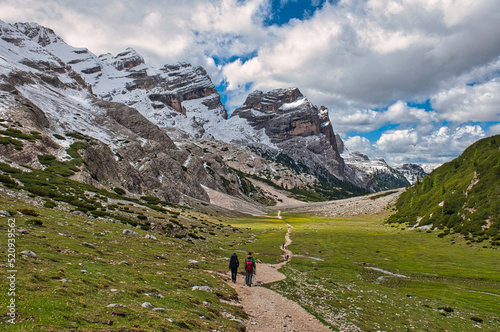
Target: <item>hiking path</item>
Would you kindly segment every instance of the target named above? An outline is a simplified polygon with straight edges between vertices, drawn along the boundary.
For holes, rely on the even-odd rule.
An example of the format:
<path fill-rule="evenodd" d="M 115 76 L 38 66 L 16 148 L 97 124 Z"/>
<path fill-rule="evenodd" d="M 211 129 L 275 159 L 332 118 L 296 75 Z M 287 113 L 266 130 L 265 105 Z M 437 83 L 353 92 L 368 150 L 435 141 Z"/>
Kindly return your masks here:
<path fill-rule="evenodd" d="M 288 254 L 288 259 L 276 264 L 257 263 L 256 273 L 254 276 L 254 281 L 251 288 L 245 285 L 245 278 L 244 274 L 239 274 L 236 283 L 232 283 L 229 276 L 227 283 L 237 291 L 240 303 L 245 311 L 249 315 L 249 319 L 245 322 L 248 332 L 265 332 L 269 331 L 292 332 L 317 332 L 330 331 L 332 330 L 321 323 L 321 322 L 295 302 L 282 296 L 274 291 L 261 286 L 261 285 L 278 281 L 285 279 L 285 275 L 277 270 L 288 263 L 294 254 L 287 248 L 291 243 L 290 234 L 292 226 L 288 224 L 288 228 L 285 238 L 285 246 L 280 248 L 284 253 L 284 259 Z"/>

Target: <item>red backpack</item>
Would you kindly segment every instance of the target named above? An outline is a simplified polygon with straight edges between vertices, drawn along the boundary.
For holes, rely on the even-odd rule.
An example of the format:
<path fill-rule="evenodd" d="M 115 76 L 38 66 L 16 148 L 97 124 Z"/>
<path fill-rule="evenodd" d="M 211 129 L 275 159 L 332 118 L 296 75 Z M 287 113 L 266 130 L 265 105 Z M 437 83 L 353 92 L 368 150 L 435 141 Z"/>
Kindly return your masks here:
<path fill-rule="evenodd" d="M 253 269 L 252 257 L 251 256 L 247 256 L 246 269 L 246 271 L 251 272 Z"/>

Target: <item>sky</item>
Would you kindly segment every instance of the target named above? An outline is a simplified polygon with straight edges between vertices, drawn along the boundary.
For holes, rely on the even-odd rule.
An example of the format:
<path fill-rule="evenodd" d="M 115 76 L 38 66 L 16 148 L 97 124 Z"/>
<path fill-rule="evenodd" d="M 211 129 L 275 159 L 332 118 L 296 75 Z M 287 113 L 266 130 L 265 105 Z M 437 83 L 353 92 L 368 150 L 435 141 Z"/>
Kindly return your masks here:
<path fill-rule="evenodd" d="M 500 133 L 500 1 L 496 0 L 143 0 L 89 0 L 85 1 L 51 0 L 0 0 L 0 19 L 6 22 L 35 22 L 51 28 L 69 44 L 78 47 L 86 47 L 95 54 L 109 53 L 116 54 L 131 46 L 141 54 L 149 65 L 160 66 L 181 61 L 203 66 L 212 78 L 229 112 L 242 105 L 248 93 L 257 90 L 267 91 L 277 88 L 297 87 L 313 104 L 326 106 L 335 132 L 342 137 L 349 151 L 359 151 L 373 158 L 384 158 L 391 165 L 410 163 L 435 166 L 451 160 L 478 139 Z"/>

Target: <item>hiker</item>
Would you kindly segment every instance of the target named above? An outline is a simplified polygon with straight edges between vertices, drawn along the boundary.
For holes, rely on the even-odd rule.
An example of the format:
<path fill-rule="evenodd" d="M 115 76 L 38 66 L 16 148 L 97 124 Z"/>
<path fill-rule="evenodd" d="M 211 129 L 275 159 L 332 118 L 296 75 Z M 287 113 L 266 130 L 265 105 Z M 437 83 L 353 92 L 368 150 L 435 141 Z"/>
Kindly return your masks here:
<path fill-rule="evenodd" d="M 229 267 L 231 271 L 231 275 L 233 283 L 236 283 L 237 271 L 237 270 L 239 266 L 239 261 L 237 256 L 234 252 L 230 259 L 229 263 Z"/>
<path fill-rule="evenodd" d="M 251 287 L 253 274 L 256 272 L 256 266 L 254 258 L 253 259 L 252 254 L 250 251 L 245 259 L 246 283 L 247 286 Z"/>

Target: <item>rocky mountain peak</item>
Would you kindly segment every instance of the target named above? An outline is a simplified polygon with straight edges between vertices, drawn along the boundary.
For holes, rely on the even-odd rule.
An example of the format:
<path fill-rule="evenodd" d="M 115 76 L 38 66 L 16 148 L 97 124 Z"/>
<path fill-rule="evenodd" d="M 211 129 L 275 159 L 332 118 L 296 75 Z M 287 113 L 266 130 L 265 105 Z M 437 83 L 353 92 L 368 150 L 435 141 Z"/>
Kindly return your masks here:
<path fill-rule="evenodd" d="M 30 39 L 34 41 L 40 45 L 45 47 L 46 46 L 53 43 L 61 42 L 63 40 L 58 36 L 57 36 L 53 30 L 45 27 L 33 22 L 27 23 L 18 22 L 13 25 L 17 30 L 21 32 L 25 35 Z"/>
<path fill-rule="evenodd" d="M 121 71 L 125 69 L 127 70 L 134 69 L 141 65 L 145 65 L 144 58 L 133 49 L 129 47 L 125 51 L 120 53 L 115 56 L 110 58 L 109 54 L 99 57 L 99 58 L 112 64 L 117 70 Z"/>
<path fill-rule="evenodd" d="M 298 98 L 303 96 L 299 89 L 294 87 L 295 88 L 282 89 L 278 89 L 272 90 L 266 93 L 261 91 L 257 90 L 253 92 L 249 95 L 244 103 L 244 107 L 245 106 L 261 110 L 262 111 L 271 111 L 275 112 L 280 111 L 291 109 L 286 107 L 283 109 L 280 108 L 285 104 L 289 104 L 292 103 L 298 99 Z"/>

